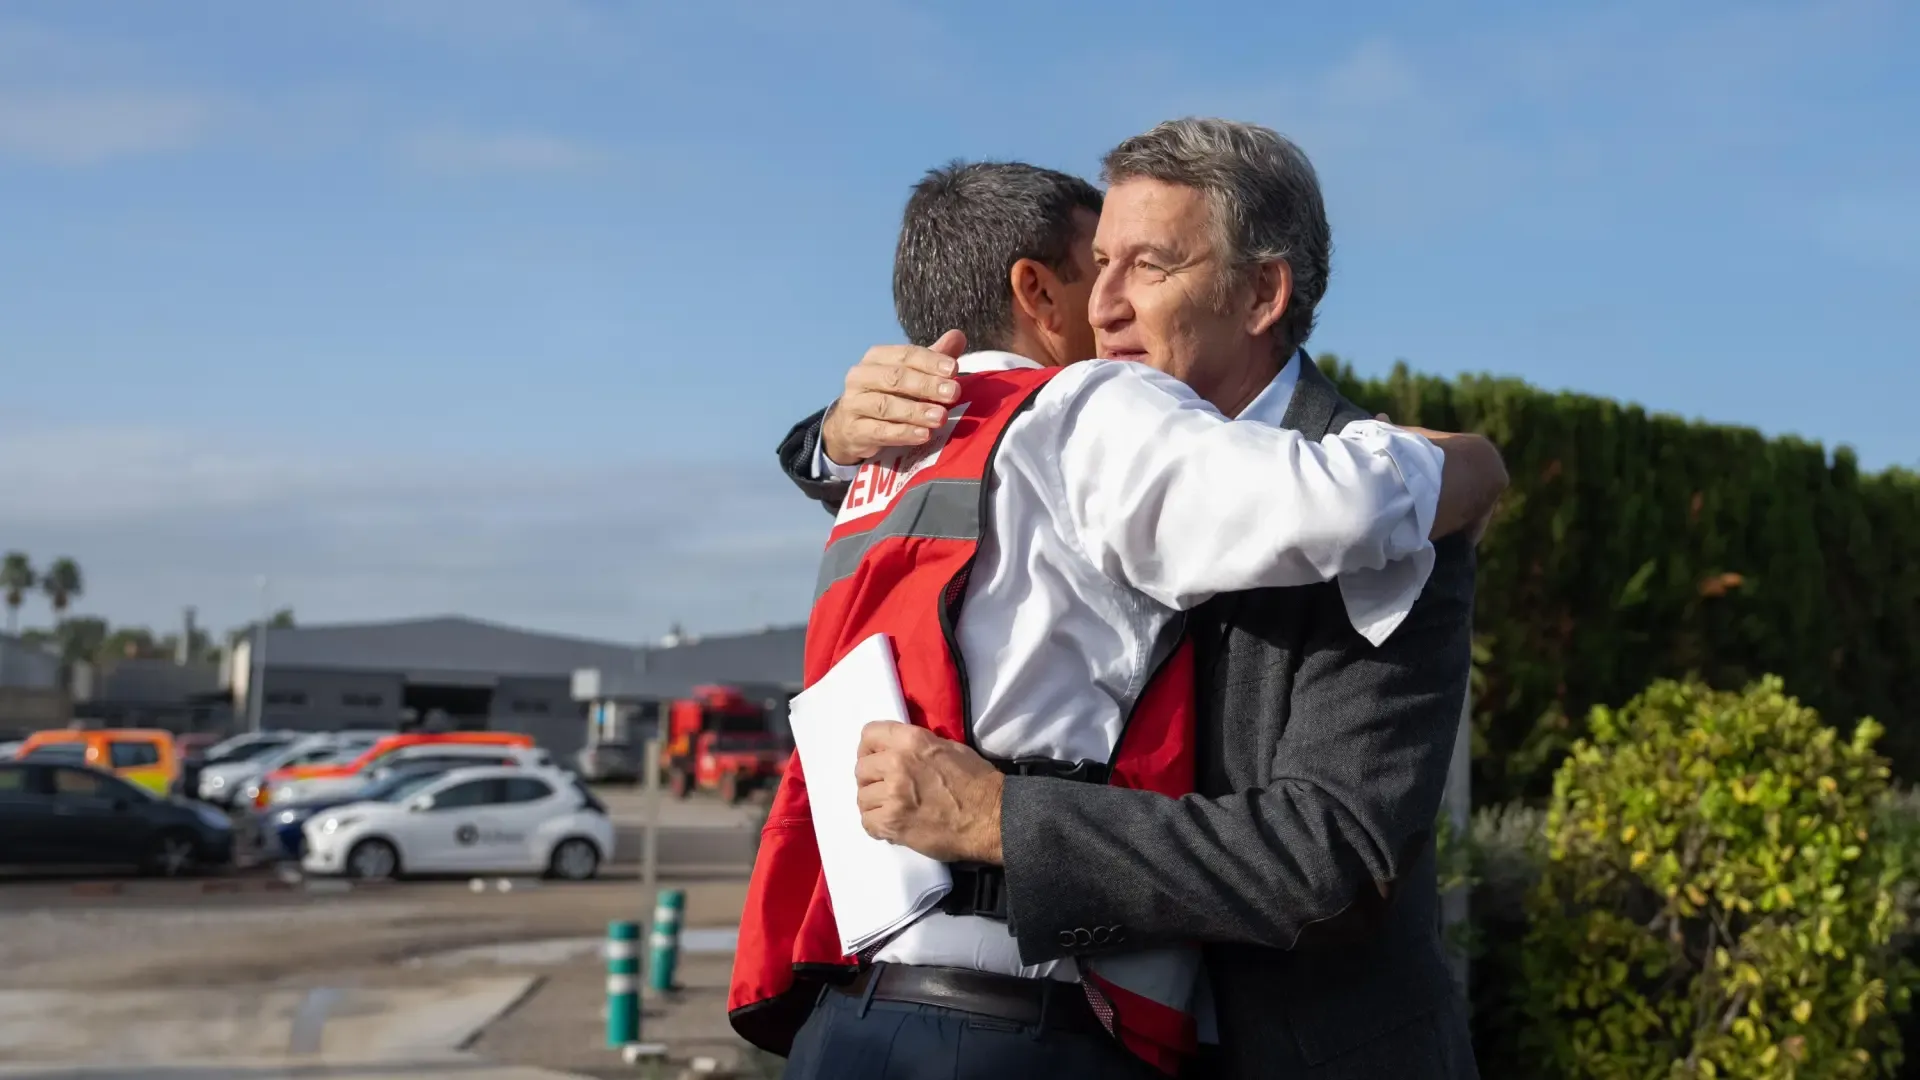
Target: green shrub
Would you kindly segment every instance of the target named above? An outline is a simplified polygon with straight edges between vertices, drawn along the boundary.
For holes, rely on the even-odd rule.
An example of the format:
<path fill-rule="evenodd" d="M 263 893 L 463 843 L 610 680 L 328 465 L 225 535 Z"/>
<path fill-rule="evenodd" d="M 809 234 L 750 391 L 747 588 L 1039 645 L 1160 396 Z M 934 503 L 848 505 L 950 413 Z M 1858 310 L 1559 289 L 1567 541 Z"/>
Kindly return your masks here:
<path fill-rule="evenodd" d="M 1696 682 L 1657 682 L 1619 711 L 1598 708 L 1556 775 L 1547 821 L 1548 863 L 1529 899 L 1522 986 L 1530 1046 L 1558 1075 L 1603 1080 L 1695 1077 L 1864 1078 L 1895 1070 L 1900 1059 L 1894 1016 L 1906 1003 L 1914 972 L 1897 951 L 1907 920 L 1903 891 L 1915 866 L 1912 832 L 1891 826 L 1887 763 L 1873 749 L 1880 727 L 1864 719 L 1845 741 L 1768 677 L 1738 693 L 1716 692 Z"/>

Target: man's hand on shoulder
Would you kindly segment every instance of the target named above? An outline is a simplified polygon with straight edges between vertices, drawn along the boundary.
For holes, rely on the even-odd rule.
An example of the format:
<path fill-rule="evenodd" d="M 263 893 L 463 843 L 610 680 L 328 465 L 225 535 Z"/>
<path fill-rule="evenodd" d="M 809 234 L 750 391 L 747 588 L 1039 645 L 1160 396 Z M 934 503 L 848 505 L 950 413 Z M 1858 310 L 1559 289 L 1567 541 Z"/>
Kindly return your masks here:
<path fill-rule="evenodd" d="M 920 445 L 946 421 L 946 406 L 957 397 L 956 360 L 966 347 L 965 334 L 952 329 L 935 342 L 931 349 L 908 345 L 872 347 L 847 374 L 843 394 L 826 413 L 821 430 L 821 449 L 829 460 L 844 467 L 863 463 L 885 448 Z"/>
<path fill-rule="evenodd" d="M 1001 862 L 1000 823 L 1003 777 L 997 769 L 969 747 L 913 725 L 894 722 L 873 722 L 864 728 L 857 762 L 858 800 L 864 826 L 868 834 L 943 861 Z"/>

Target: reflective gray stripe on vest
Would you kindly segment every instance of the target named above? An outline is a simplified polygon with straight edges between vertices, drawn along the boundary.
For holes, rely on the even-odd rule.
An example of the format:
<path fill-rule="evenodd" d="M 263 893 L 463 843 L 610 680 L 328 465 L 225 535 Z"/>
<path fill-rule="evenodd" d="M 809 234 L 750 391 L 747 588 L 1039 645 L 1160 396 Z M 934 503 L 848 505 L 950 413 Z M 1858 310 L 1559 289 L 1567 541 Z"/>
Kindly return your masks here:
<path fill-rule="evenodd" d="M 873 544 L 886 538 L 901 537 L 966 540 L 978 540 L 981 534 L 981 514 L 982 482 L 975 480 L 932 480 L 905 490 L 872 528 L 840 538 L 829 545 L 824 553 L 816 585 L 815 602 L 836 582 L 852 574 Z"/>

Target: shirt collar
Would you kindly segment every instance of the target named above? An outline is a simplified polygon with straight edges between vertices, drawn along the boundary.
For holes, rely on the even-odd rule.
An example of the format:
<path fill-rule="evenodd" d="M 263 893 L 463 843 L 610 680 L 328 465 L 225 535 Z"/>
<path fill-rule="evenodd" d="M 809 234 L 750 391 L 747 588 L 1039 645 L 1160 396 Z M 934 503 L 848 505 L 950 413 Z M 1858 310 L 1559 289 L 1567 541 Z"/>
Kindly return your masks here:
<path fill-rule="evenodd" d="M 1252 421 L 1276 427 L 1281 427 L 1297 386 L 1302 366 L 1300 352 L 1296 351 L 1270 383 L 1234 419 Z"/>
<path fill-rule="evenodd" d="M 958 372 L 965 374 L 986 371 L 998 371 L 1025 368 L 1039 368 L 1043 365 L 1029 358 L 1004 351 L 985 350 L 963 354 L 957 361 Z"/>

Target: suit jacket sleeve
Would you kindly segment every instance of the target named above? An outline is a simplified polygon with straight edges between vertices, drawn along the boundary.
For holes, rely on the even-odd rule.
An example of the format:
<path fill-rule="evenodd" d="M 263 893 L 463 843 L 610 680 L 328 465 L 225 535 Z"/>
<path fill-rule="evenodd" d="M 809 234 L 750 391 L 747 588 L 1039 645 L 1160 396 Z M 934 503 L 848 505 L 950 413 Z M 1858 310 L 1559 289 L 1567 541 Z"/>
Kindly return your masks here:
<path fill-rule="evenodd" d="M 794 426 L 779 445 L 777 452 L 783 471 L 806 496 L 822 504 L 830 514 L 837 514 L 849 485 L 844 481 L 816 478 L 813 466 L 826 409 L 822 409 Z"/>
<path fill-rule="evenodd" d="M 1002 804 L 1002 841 L 1012 926 L 1027 964 L 1085 951 L 1061 944 L 1081 929 L 1120 927 L 1127 948 L 1176 941 L 1246 944 L 1289 949 L 1368 930 L 1392 893 L 1392 884 L 1430 843 L 1467 688 L 1474 570 L 1472 546 L 1456 535 L 1437 542 L 1434 572 L 1403 625 L 1380 647 L 1371 646 L 1352 629 L 1331 586 L 1314 587 L 1312 602 L 1332 607 L 1313 614 L 1266 787 L 1218 798 L 1169 798 L 1153 793 L 1036 777 L 1007 777 Z"/>

